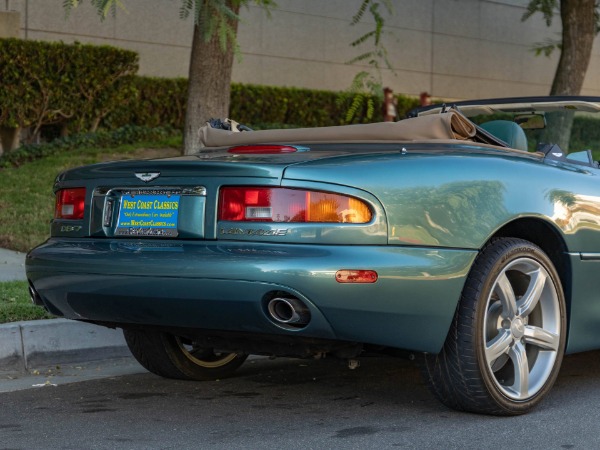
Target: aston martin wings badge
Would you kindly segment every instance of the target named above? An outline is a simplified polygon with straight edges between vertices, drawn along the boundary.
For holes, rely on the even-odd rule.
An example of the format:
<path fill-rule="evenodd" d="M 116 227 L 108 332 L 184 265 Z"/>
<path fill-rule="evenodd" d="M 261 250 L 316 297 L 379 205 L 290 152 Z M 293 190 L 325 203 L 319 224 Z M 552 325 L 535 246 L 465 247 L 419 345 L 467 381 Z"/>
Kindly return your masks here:
<path fill-rule="evenodd" d="M 160 176 L 160 172 L 143 172 L 137 173 L 136 171 L 135 175 L 137 178 L 147 183 L 159 177 Z"/>

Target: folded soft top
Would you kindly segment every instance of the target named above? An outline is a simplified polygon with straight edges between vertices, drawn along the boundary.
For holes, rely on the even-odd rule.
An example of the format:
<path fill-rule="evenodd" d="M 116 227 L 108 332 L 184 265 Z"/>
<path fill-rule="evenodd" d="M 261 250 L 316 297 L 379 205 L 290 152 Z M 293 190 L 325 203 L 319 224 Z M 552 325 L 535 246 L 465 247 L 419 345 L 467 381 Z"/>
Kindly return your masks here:
<path fill-rule="evenodd" d="M 213 128 L 207 125 L 199 129 L 201 147 L 218 147 L 264 143 L 282 143 L 286 144 L 303 143 L 358 141 L 411 141 L 445 139 L 469 140 L 476 135 L 476 126 L 463 116 L 451 110 L 445 113 L 423 116 L 407 119 L 397 122 L 390 122 L 326 127 L 268 130 L 245 132 L 231 131 Z"/>

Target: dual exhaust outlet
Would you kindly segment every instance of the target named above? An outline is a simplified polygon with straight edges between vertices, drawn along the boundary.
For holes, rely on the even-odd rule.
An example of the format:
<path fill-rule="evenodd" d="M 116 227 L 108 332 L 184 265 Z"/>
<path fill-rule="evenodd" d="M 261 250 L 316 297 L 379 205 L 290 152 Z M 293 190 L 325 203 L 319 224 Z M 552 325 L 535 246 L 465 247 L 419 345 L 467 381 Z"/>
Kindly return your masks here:
<path fill-rule="evenodd" d="M 280 297 L 275 297 L 268 301 L 267 306 L 267 310 L 270 317 L 275 323 L 289 327 L 298 328 L 303 328 L 310 322 L 311 316 L 310 311 L 304 302 L 296 298 Z"/>

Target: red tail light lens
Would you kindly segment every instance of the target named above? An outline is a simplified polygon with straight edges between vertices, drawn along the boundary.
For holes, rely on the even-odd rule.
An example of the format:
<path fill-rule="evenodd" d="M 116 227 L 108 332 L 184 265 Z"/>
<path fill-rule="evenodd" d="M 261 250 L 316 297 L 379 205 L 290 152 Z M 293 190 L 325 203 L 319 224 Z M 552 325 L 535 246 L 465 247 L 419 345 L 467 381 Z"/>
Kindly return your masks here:
<path fill-rule="evenodd" d="M 228 148 L 228 152 L 234 154 L 272 154 L 293 153 L 298 151 L 297 147 L 282 145 L 246 145 L 244 146 L 236 146 L 229 149 Z"/>
<path fill-rule="evenodd" d="M 301 223 L 314 222 L 337 223 L 367 223 L 371 221 L 372 215 L 370 207 L 363 201 L 353 197 L 325 192 L 283 188 L 233 187 L 225 187 L 220 190 L 218 220 L 235 221 L 268 222 L 286 222 Z"/>
<path fill-rule="evenodd" d="M 66 219 L 79 220 L 84 218 L 84 208 L 86 189 L 84 188 L 70 188 L 59 190 L 56 195 L 55 219 Z"/>

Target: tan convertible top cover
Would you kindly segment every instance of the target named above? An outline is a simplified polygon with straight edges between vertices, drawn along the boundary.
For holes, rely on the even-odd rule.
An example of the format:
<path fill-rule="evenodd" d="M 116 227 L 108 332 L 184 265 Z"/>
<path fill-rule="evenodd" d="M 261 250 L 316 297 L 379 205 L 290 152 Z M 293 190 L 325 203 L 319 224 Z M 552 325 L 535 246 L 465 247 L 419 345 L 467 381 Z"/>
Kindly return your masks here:
<path fill-rule="evenodd" d="M 467 140 L 475 137 L 476 130 L 474 124 L 458 113 L 452 111 L 444 113 L 417 117 L 395 122 L 388 122 L 340 126 L 309 128 L 269 130 L 246 132 L 236 132 L 212 128 L 208 124 L 199 130 L 201 147 L 216 147 L 268 143 L 280 143 L 284 144 L 301 143 L 358 141 L 409 141 L 447 139 Z"/>

